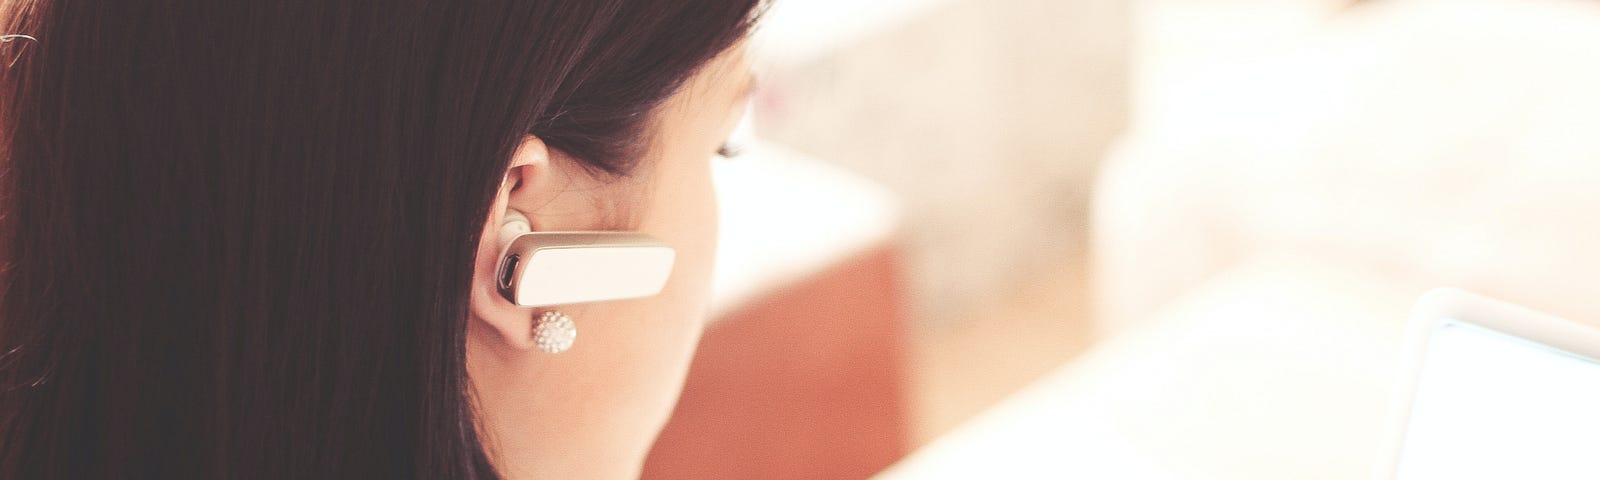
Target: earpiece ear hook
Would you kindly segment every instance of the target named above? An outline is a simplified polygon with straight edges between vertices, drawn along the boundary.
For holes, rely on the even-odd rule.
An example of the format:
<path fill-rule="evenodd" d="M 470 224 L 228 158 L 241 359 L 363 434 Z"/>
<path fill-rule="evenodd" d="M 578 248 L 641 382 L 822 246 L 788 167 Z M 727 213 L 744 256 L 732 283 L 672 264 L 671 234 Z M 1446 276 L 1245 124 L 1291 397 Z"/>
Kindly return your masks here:
<path fill-rule="evenodd" d="M 26 40 L 31 42 L 34 44 L 38 44 L 39 42 L 35 37 L 24 34 L 7 34 L 3 35 L 0 35 L 0 43 L 10 43 L 19 40 Z M 17 53 L 8 65 L 7 68 L 12 68 L 19 61 L 22 56 L 23 51 L 20 47 Z"/>

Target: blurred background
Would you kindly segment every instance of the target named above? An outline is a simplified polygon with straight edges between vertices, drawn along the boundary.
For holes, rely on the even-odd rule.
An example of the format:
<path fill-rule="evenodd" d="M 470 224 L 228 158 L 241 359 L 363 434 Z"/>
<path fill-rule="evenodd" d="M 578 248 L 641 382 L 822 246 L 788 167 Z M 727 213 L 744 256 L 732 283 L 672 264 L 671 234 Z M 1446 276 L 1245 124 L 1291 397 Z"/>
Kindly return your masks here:
<path fill-rule="evenodd" d="M 1345 478 L 1367 477 L 1377 456 L 1407 308 L 1430 287 L 1460 286 L 1572 318 L 1600 321 L 1600 295 L 1590 274 L 1600 267 L 1600 94 L 1600 3 L 1584 0 L 778 0 L 750 45 L 762 82 L 739 138 L 746 154 L 716 167 L 723 218 L 716 307 L 681 403 L 646 466 L 646 478 Z"/>

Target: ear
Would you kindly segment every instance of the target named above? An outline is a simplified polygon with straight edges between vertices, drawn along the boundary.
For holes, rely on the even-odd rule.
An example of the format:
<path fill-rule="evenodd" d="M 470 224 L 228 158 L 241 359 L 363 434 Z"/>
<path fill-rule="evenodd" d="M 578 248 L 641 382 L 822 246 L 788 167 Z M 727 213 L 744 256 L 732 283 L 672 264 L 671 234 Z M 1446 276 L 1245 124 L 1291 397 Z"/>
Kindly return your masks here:
<path fill-rule="evenodd" d="M 472 321 L 497 334 L 503 345 L 518 350 L 528 350 L 534 347 L 531 331 L 533 319 L 538 312 L 533 309 L 518 306 L 501 296 L 497 288 L 497 278 L 504 247 L 500 234 L 508 209 L 526 213 L 532 228 L 537 231 L 546 229 L 532 212 L 555 198 L 564 187 L 558 178 L 563 176 L 552 165 L 550 151 L 542 140 L 530 135 L 524 138 L 515 151 L 485 222 L 476 255 L 471 300 Z"/>

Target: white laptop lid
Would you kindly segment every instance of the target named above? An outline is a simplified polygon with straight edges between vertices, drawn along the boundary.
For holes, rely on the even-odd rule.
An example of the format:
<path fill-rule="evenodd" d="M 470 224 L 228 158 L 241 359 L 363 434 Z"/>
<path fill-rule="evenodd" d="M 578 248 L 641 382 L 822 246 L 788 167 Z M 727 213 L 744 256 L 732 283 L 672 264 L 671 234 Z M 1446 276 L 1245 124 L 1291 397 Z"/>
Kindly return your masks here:
<path fill-rule="evenodd" d="M 1397 392 L 1391 446 L 1377 478 L 1400 480 L 1449 479 L 1600 479 L 1600 329 L 1455 290 L 1439 290 L 1424 296 L 1415 310 L 1408 338 L 1408 364 Z"/>

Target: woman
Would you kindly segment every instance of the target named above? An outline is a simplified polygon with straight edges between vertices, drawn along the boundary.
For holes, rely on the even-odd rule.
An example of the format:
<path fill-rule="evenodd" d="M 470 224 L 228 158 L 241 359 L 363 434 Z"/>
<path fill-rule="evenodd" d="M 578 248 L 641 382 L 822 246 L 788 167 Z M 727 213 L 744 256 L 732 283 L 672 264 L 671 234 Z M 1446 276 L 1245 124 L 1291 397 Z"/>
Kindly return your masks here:
<path fill-rule="evenodd" d="M 716 227 L 708 161 L 737 121 L 750 83 L 739 44 L 757 13 L 757 0 L 425 0 L 269 2 L 202 0 L 132 1 L 20 0 L 4 5 L 5 54 L 0 96 L 0 220 L 0 478 L 615 478 L 637 476 L 644 455 L 671 411 L 697 339 L 706 302 Z M 497 292 L 502 225 L 520 213 L 535 231 L 604 230 L 643 232 L 677 249 L 676 263 L 659 296 L 558 307 L 583 332 L 565 353 L 546 353 L 533 338 L 549 308 L 522 308 Z"/>

